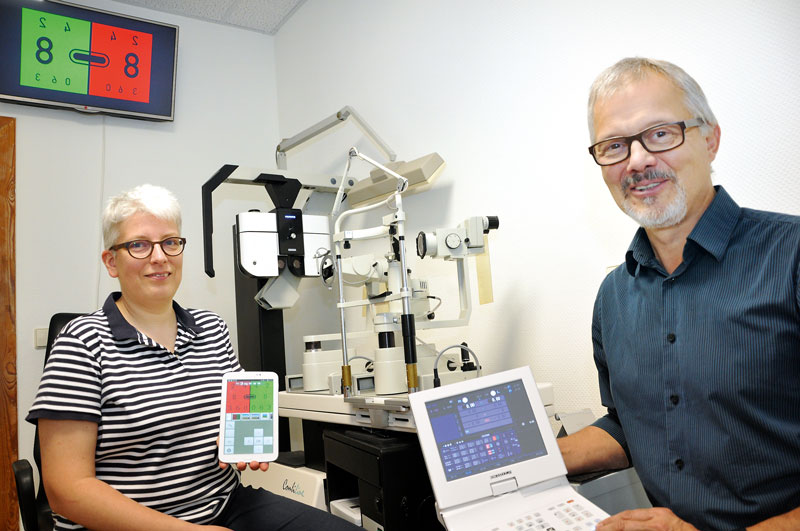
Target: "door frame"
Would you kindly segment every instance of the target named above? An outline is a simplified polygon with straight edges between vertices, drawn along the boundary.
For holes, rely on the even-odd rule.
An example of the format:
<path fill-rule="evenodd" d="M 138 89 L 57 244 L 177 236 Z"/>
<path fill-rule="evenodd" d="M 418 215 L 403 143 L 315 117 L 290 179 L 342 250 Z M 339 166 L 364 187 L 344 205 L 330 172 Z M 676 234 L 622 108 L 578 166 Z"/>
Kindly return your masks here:
<path fill-rule="evenodd" d="M 12 463 L 18 459 L 18 421 L 16 360 L 17 356 L 16 331 L 15 264 L 15 139 L 16 122 L 14 118 L 0 116 L 0 420 L 1 431 L 0 442 L 0 466 L 3 470 L 0 474 L 0 515 L 8 515 L 0 523 L 1 528 L 17 531 L 19 527 L 19 512 L 15 482 L 12 472 Z"/>

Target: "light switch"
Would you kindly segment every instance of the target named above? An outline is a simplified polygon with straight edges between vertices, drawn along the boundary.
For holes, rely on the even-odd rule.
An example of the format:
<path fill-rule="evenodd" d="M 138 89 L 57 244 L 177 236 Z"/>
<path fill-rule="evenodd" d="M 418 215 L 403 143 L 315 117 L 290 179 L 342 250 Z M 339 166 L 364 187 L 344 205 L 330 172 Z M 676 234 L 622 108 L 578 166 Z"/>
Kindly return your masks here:
<path fill-rule="evenodd" d="M 34 344 L 35 348 L 46 348 L 47 344 L 48 334 L 48 328 L 34 328 Z"/>

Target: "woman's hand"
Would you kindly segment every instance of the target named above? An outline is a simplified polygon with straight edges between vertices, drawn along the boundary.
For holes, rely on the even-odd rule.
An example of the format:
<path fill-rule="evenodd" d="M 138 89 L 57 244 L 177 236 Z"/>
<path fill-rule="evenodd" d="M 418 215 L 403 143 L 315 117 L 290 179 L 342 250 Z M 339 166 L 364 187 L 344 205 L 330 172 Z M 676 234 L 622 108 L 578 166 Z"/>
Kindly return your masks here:
<path fill-rule="evenodd" d="M 251 461 L 250 463 L 240 462 L 236 463 L 236 468 L 240 471 L 244 471 L 248 466 L 252 470 L 259 470 L 266 472 L 269 467 L 269 463 L 265 462 Z M 221 469 L 225 469 L 228 467 L 228 463 L 220 462 L 219 464 Z"/>
<path fill-rule="evenodd" d="M 249 467 L 252 471 L 259 470 L 266 472 L 269 467 L 269 463 L 265 462 L 252 461 L 249 463 Z M 237 462 L 236 467 L 240 472 L 245 470 L 248 466 L 248 463 L 242 462 Z M 220 461 L 219 464 L 220 468 L 224 470 L 230 465 Z M 217 446 L 219 445 L 219 436 L 216 440 Z"/>

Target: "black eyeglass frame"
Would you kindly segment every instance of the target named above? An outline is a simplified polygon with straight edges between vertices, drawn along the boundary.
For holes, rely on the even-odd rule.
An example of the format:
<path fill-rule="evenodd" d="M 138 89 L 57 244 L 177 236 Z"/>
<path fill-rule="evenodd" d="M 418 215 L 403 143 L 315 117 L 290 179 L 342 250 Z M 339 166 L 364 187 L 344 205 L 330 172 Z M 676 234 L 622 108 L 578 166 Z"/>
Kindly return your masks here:
<path fill-rule="evenodd" d="M 179 256 L 184 252 L 187 239 L 183 237 L 169 237 L 159 241 L 153 241 L 141 239 L 132 240 L 111 246 L 108 250 L 115 251 L 124 247 L 132 258 L 139 259 L 146 259 L 150 257 L 155 248 L 155 245 L 158 244 L 162 251 L 167 256 Z M 147 242 L 151 244 L 150 251 L 146 256 L 135 256 L 131 253 L 130 246 L 137 242 Z M 181 245 L 180 251 L 175 254 L 170 254 L 164 249 L 163 242 L 168 241 L 169 240 L 178 240 Z"/>
<path fill-rule="evenodd" d="M 672 150 L 682 145 L 685 141 L 685 131 L 690 128 L 702 126 L 706 123 L 704 119 L 699 117 L 688 120 L 670 123 L 659 124 L 648 128 L 634 135 L 613 137 L 602 140 L 590 146 L 588 150 L 597 164 L 601 166 L 608 166 L 620 163 L 628 159 L 631 153 L 631 145 L 634 140 L 638 140 L 641 146 L 647 151 L 651 153 L 660 153 Z M 664 149 L 652 149 L 648 148 L 643 138 L 645 134 L 652 130 L 657 128 L 672 125 L 679 125 L 681 128 L 681 134 L 682 138 L 680 142 L 674 146 Z M 619 160 L 609 163 L 602 163 L 598 161 L 595 152 L 595 148 L 599 145 L 614 140 L 625 142 L 628 148 L 626 156 Z"/>

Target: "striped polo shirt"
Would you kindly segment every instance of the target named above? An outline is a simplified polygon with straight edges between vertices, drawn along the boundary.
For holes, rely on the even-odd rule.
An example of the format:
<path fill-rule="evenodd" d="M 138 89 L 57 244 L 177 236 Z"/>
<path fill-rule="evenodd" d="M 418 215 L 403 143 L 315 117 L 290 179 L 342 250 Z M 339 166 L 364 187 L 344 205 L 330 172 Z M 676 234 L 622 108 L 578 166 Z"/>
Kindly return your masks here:
<path fill-rule="evenodd" d="M 800 506 L 800 269 L 800 217 L 740 208 L 720 186 L 714 198 L 684 245 L 683 263 L 670 275 L 656 259 L 644 230 L 639 229 L 627 253 L 626 262 L 606 277 L 596 299 L 592 329 L 594 356 L 599 375 L 601 398 L 609 413 L 594 424 L 606 430 L 626 449 L 654 505 L 669 507 L 681 518 L 704 530 L 727 530 L 747 526 Z"/>
<path fill-rule="evenodd" d="M 27 417 L 34 424 L 39 418 L 90 421 L 98 424 L 98 440 L 96 448 L 96 477 L 143 505 L 194 523 L 207 523 L 220 513 L 239 480 L 233 466 L 221 471 L 218 463 L 216 442 L 219 430 L 221 379 L 223 373 L 241 370 L 232 348 L 227 327 L 223 320 L 213 312 L 184 309 L 173 301 L 178 325 L 174 354 L 139 332 L 124 319 L 114 302 L 121 296 L 119 292 L 110 294 L 101 310 L 71 321 L 56 339 L 45 367 L 35 401 Z M 56 529 L 80 529 L 76 525 L 56 514 Z"/>

